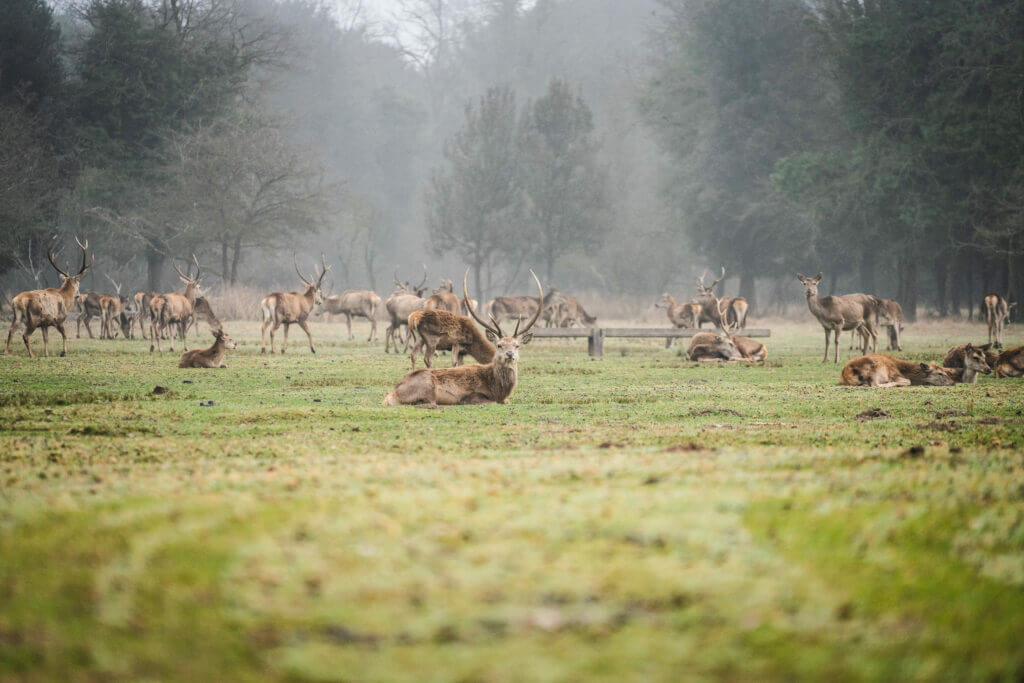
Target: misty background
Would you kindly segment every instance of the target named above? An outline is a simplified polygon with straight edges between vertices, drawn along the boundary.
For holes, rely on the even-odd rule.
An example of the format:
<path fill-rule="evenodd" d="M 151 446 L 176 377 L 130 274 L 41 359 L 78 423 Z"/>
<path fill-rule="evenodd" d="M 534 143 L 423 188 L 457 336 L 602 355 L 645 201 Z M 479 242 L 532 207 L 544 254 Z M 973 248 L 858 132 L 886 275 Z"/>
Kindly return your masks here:
<path fill-rule="evenodd" d="M 397 269 L 399 280 L 456 279 L 469 267 L 475 296 L 530 292 L 528 268 L 563 291 L 584 294 L 598 315 L 610 301 L 648 307 L 663 290 L 688 299 L 702 271 L 728 272 L 722 293 L 745 296 L 754 319 L 804 301 L 794 274 L 824 272 L 823 293 L 863 291 L 899 300 L 908 314 L 971 315 L 989 290 L 1018 299 L 1024 278 L 1024 2 L 883 0 L 376 0 L 323 3 L 286 0 L 3 0 L 0 13 L 0 288 L 8 294 L 57 282 L 43 252 L 50 235 L 87 237 L 97 260 L 81 289 L 110 291 L 109 276 L 133 291 L 177 288 L 171 260 L 201 259 L 207 288 L 297 289 L 292 250 L 307 276 L 325 252 L 335 290 L 370 287 L 386 297 Z"/>

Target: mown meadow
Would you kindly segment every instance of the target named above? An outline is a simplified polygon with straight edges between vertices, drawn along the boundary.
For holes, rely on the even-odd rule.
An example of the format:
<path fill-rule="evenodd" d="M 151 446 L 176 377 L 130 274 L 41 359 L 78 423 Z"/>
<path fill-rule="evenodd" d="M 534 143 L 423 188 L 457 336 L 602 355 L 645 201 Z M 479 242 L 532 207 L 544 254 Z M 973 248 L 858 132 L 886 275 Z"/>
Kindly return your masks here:
<path fill-rule="evenodd" d="M 889 390 L 839 388 L 837 366 L 821 363 L 821 330 L 805 324 L 775 327 L 765 365 L 697 365 L 657 341 L 608 340 L 603 360 L 588 359 L 584 342 L 537 340 L 522 350 L 519 385 L 507 405 L 438 409 L 382 408 L 379 402 L 408 368 L 408 356 L 384 355 L 382 344 L 343 341 L 343 325 L 314 324 L 319 353 L 311 355 L 300 330 L 293 330 L 287 355 L 260 356 L 256 323 L 228 323 L 240 346 L 223 370 L 177 370 L 177 353 L 149 354 L 147 342 L 73 340 L 69 357 L 28 360 L 23 347 L 0 361 L 0 680 L 788 680 L 1020 680 L 1024 675 L 1024 402 L 1021 381 L 982 377 L 977 385 Z M 984 339 L 981 325 L 910 325 L 903 357 L 936 361 L 953 342 Z"/>

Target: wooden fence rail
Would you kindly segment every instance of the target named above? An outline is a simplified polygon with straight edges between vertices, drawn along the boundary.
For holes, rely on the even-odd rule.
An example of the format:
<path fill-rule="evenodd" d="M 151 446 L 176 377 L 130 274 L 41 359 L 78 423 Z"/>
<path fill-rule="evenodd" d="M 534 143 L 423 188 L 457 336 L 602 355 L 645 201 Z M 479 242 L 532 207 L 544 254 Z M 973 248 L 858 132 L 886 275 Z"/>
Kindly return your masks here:
<path fill-rule="evenodd" d="M 533 335 L 538 338 L 588 338 L 588 354 L 593 357 L 603 357 L 603 344 L 605 338 L 679 338 L 691 337 L 700 332 L 715 331 L 711 329 L 656 328 L 533 328 Z M 740 336 L 765 338 L 770 336 L 770 329 L 747 329 L 740 331 Z"/>

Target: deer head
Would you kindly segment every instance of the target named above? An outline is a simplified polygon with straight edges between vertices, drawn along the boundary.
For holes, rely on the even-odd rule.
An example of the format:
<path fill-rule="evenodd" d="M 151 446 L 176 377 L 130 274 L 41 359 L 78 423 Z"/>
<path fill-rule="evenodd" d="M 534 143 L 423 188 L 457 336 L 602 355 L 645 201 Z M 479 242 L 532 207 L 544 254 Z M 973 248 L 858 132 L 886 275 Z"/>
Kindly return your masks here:
<path fill-rule="evenodd" d="M 698 280 L 698 290 L 701 295 L 714 296 L 714 289 L 717 285 L 720 282 L 724 279 L 726 270 L 723 265 L 721 269 L 721 274 L 719 278 L 715 280 L 709 285 L 705 285 L 704 280 L 707 274 L 707 270 L 706 269 Z"/>
<path fill-rule="evenodd" d="M 486 322 L 479 317 L 473 307 L 469 305 L 468 286 L 468 279 L 469 269 L 467 268 L 464 278 L 463 289 L 463 302 L 475 321 L 484 327 L 487 339 L 496 346 L 496 352 L 493 362 L 496 366 L 515 366 L 518 360 L 518 351 L 520 347 L 529 343 L 533 335 L 528 332 L 539 319 L 544 306 L 544 293 L 539 279 L 534 272 L 530 271 L 538 287 L 539 304 L 536 309 L 533 316 L 520 332 L 521 317 L 517 320 L 515 328 L 511 335 L 506 335 L 492 314 L 489 317 L 490 321 Z"/>
<path fill-rule="evenodd" d="M 797 276 L 798 280 L 802 283 L 806 296 L 817 298 L 818 294 L 818 285 L 822 278 L 822 274 L 820 271 L 813 279 L 798 273 Z"/>
<path fill-rule="evenodd" d="M 77 295 L 79 288 L 80 280 L 82 276 L 92 264 L 87 258 L 88 243 L 87 239 L 84 244 L 75 237 L 76 242 L 82 250 L 82 264 L 78 273 L 72 275 L 67 271 L 60 268 L 56 263 L 54 259 L 53 247 L 58 237 L 53 236 L 47 249 L 47 257 L 51 265 L 59 274 L 62 280 L 61 287 L 65 287 L 70 283 L 73 288 L 73 292 Z"/>
<path fill-rule="evenodd" d="M 964 367 L 978 373 L 987 374 L 992 374 L 992 369 L 987 360 L 985 353 L 986 347 L 978 346 L 968 343 L 964 349 Z"/>
<path fill-rule="evenodd" d="M 189 274 L 183 273 L 175 261 L 171 262 L 178 275 L 180 281 L 185 285 L 186 296 L 190 293 L 194 296 L 202 296 L 204 292 L 199 284 L 202 277 L 201 269 L 197 257 L 193 253 L 192 259 L 196 269 L 194 276 L 192 273 L 192 264 L 189 265 Z"/>
<path fill-rule="evenodd" d="M 299 269 L 295 252 L 293 252 L 293 263 L 296 272 L 301 281 L 309 288 L 313 288 L 313 298 L 315 306 L 321 306 L 323 302 L 322 280 L 330 268 L 326 263 L 324 253 L 321 254 L 321 267 L 319 270 L 315 269 L 315 279 L 309 279 L 305 278 Z"/>
<path fill-rule="evenodd" d="M 668 308 L 672 306 L 675 302 L 674 298 L 666 292 L 662 294 L 658 301 L 654 304 L 656 308 Z"/>

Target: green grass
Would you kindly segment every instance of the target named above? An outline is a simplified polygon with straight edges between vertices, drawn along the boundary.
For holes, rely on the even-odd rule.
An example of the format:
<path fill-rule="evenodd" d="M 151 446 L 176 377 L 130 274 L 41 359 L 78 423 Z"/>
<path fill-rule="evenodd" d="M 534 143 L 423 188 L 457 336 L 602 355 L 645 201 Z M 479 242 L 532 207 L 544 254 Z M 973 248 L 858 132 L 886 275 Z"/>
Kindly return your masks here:
<path fill-rule="evenodd" d="M 177 354 L 149 354 L 146 342 L 74 340 L 67 358 L 28 360 L 23 348 L 0 362 L 0 680 L 702 680 L 1020 680 L 1024 674 L 1024 409 L 1020 380 L 981 379 L 979 385 L 878 391 L 838 387 L 838 366 L 821 364 L 821 330 L 795 325 L 776 330 L 765 366 L 692 364 L 657 342 L 608 340 L 604 360 L 589 360 L 584 342 L 536 341 L 521 352 L 520 383 L 507 405 L 430 410 L 380 407 L 381 400 L 408 368 L 408 357 L 386 356 L 381 345 L 341 342 L 343 326 L 314 325 L 320 353 L 312 357 L 295 329 L 287 356 L 259 356 L 254 323 L 227 325 L 243 343 L 222 371 L 177 370 Z M 980 326 L 909 327 L 904 357 L 936 361 L 950 344 L 980 337 Z M 889 418 L 859 421 L 856 415 L 875 407 L 889 411 Z"/>

